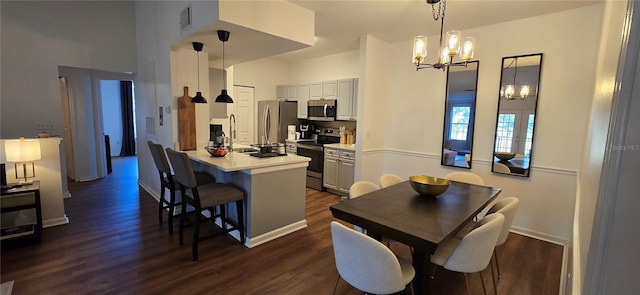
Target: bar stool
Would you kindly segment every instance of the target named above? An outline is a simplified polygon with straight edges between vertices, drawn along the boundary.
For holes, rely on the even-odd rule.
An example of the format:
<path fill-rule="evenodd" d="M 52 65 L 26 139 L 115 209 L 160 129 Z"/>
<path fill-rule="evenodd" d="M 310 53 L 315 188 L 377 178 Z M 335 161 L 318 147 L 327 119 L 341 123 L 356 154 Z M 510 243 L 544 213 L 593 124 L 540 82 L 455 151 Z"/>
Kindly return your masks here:
<path fill-rule="evenodd" d="M 161 186 L 159 203 L 158 208 L 158 214 L 159 224 L 163 224 L 163 211 L 168 209 L 168 227 L 169 233 L 173 233 L 173 220 L 175 207 L 181 205 L 181 202 L 176 202 L 175 192 L 179 189 L 174 180 L 174 175 L 173 175 L 162 145 L 148 141 L 148 145 L 152 156 L 159 173 Z M 196 172 L 195 175 L 198 184 L 213 183 L 216 181 L 215 177 L 207 173 L 200 172 Z M 169 190 L 169 199 L 165 199 L 165 190 Z"/>
<path fill-rule="evenodd" d="M 204 219 L 202 213 L 207 210 L 211 212 L 211 217 L 207 218 L 213 221 L 220 216 L 223 231 L 217 234 L 232 232 L 231 231 L 238 230 L 241 244 L 245 244 L 244 212 L 243 203 L 245 196 L 245 192 L 233 185 L 220 183 L 210 183 L 198 185 L 189 157 L 184 153 L 175 151 L 169 148 L 166 151 L 175 173 L 175 178 L 180 186 L 182 201 L 179 235 L 180 239 L 180 245 L 183 245 L 183 235 L 185 222 L 189 221 L 193 226 L 192 256 L 194 261 L 198 261 L 198 243 L 200 239 L 199 232 L 200 225 Z M 226 213 L 226 205 L 234 201 L 237 212 L 237 222 L 229 218 Z M 186 213 L 187 203 L 194 208 L 192 220 L 187 220 L 189 218 Z M 216 208 L 221 212 L 216 214 Z M 227 227 L 228 223 L 232 227 Z"/>

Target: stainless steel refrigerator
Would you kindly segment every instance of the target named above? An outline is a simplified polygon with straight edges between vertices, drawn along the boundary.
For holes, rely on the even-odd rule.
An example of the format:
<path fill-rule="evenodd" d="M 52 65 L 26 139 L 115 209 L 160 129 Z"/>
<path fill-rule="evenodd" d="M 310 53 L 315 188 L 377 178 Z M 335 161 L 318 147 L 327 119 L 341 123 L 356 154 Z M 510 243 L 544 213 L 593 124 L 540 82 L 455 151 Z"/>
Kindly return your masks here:
<path fill-rule="evenodd" d="M 297 112 L 297 102 L 293 102 L 272 100 L 273 101 L 258 101 L 258 143 L 283 143 L 287 137 L 287 131 L 288 125 L 298 125 Z"/>

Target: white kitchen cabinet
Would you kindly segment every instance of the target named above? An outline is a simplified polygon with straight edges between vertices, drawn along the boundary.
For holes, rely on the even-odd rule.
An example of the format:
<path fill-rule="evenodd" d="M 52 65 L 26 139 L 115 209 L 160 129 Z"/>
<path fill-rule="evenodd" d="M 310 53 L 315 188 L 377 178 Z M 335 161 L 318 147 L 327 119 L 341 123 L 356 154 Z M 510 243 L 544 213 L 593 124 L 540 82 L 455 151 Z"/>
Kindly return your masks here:
<path fill-rule="evenodd" d="M 298 85 L 287 85 L 287 100 L 290 101 L 297 101 L 298 99 Z"/>
<path fill-rule="evenodd" d="M 354 182 L 355 162 L 355 151 L 330 148 L 325 148 L 325 153 L 323 183 L 324 187 L 337 191 L 348 194 L 351 186 Z"/>
<path fill-rule="evenodd" d="M 310 95 L 310 85 L 308 84 L 300 84 L 302 85 L 298 85 L 297 92 L 298 92 L 297 111 L 297 117 L 300 119 L 307 119 L 308 115 L 307 107 L 307 103 L 309 99 Z"/>
<path fill-rule="evenodd" d="M 277 85 L 276 94 L 276 96 L 277 100 L 281 100 L 283 101 L 287 99 L 288 91 L 288 85 Z"/>
<path fill-rule="evenodd" d="M 357 94 L 358 78 L 352 79 L 342 79 L 337 81 L 337 113 L 336 120 L 356 120 L 357 116 Z"/>
<path fill-rule="evenodd" d="M 323 92 L 322 94 L 323 87 L 322 82 L 312 82 L 311 84 L 310 82 L 310 87 L 309 92 L 310 90 L 310 98 L 311 100 L 315 100 L 322 99 L 323 97 Z"/>
<path fill-rule="evenodd" d="M 297 101 L 298 99 L 298 86 L 296 85 L 277 85 L 276 93 L 277 99 L 277 100 L 288 101 Z"/>
<path fill-rule="evenodd" d="M 338 82 L 337 80 L 332 80 L 330 81 L 326 81 L 322 82 L 322 98 L 327 99 L 336 99 L 337 96 Z"/>

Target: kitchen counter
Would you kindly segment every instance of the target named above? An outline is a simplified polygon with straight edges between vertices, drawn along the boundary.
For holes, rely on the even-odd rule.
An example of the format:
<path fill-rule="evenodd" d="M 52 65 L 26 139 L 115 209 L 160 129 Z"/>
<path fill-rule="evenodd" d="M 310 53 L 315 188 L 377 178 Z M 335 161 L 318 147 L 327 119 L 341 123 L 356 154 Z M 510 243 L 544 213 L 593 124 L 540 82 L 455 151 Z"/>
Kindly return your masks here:
<path fill-rule="evenodd" d="M 332 144 L 324 144 L 325 149 L 326 148 L 330 148 L 346 150 L 355 151 L 355 144 L 348 144 L 334 143 Z"/>
<path fill-rule="evenodd" d="M 252 173 L 267 172 L 288 169 L 298 167 L 304 167 L 306 168 L 310 159 L 305 157 L 289 154 L 285 156 L 262 158 L 252 156 L 248 153 L 231 152 L 224 157 L 213 157 L 205 149 L 200 149 L 196 151 L 184 151 L 193 160 L 208 165 L 213 166 L 225 172 L 231 172 L 235 171 L 248 170 Z"/>
<path fill-rule="evenodd" d="M 235 184 L 246 191 L 245 208 L 245 233 L 246 239 L 245 246 L 250 248 L 272 240 L 292 232 L 305 228 L 307 224 L 305 218 L 306 169 L 311 159 L 291 154 L 284 156 L 265 158 L 258 158 L 246 153 L 232 152 L 223 157 L 212 157 L 204 148 L 196 151 L 185 151 L 192 161 L 194 170 L 207 172 L 215 176 L 218 182 Z M 229 204 L 227 211 L 228 216 L 236 220 L 235 209 L 235 204 Z M 231 235 L 239 240 L 239 235 L 238 231 L 232 231 Z"/>

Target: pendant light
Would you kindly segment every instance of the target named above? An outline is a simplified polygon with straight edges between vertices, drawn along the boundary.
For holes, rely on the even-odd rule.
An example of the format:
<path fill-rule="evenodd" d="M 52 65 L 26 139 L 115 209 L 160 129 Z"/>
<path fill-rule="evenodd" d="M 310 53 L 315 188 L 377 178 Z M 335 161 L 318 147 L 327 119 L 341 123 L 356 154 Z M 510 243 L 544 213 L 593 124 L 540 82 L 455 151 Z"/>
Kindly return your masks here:
<path fill-rule="evenodd" d="M 200 91 L 199 82 L 200 82 L 199 67 L 199 55 L 203 48 L 203 43 L 197 42 L 192 42 L 193 47 L 194 49 L 197 53 L 197 86 L 198 86 L 196 95 L 192 98 L 191 102 L 194 103 L 207 103 L 207 101 L 202 95 Z"/>
<path fill-rule="evenodd" d="M 233 103 L 233 102 L 232 98 L 228 95 L 226 88 L 226 71 L 224 65 L 224 56 L 225 58 L 224 49 L 224 43 L 229 40 L 230 31 L 218 30 L 217 32 L 219 40 L 222 41 L 222 59 L 223 81 L 223 87 L 221 91 L 221 93 L 215 100 L 216 103 Z"/>

